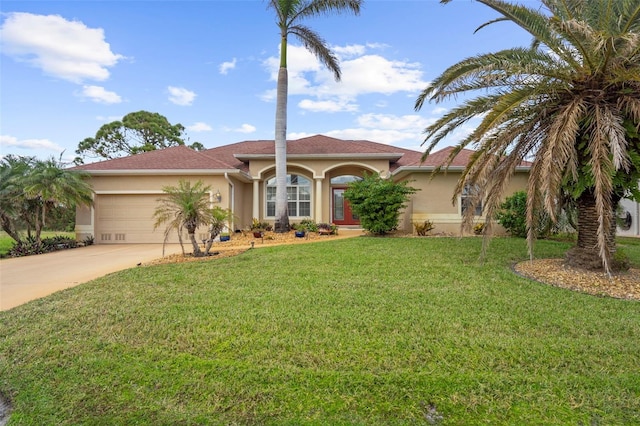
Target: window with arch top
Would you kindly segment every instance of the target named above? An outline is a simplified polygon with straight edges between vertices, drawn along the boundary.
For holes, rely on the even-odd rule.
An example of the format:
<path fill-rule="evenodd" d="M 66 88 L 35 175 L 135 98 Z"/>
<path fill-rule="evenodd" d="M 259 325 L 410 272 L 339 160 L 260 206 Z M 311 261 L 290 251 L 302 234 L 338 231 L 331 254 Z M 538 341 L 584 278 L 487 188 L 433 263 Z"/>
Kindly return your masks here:
<path fill-rule="evenodd" d="M 295 174 L 287 174 L 287 187 L 288 215 L 291 217 L 311 217 L 311 181 L 303 176 Z M 266 217 L 275 217 L 276 195 L 276 178 L 274 177 L 266 181 Z"/>

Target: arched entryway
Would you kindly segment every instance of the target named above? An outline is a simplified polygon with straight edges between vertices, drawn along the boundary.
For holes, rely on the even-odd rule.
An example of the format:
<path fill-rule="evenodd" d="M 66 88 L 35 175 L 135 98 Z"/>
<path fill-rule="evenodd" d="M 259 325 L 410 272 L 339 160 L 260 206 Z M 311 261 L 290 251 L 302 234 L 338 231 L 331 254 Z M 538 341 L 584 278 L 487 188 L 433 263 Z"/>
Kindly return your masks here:
<path fill-rule="evenodd" d="M 331 178 L 331 222 L 339 226 L 358 226 L 360 223 L 358 216 L 354 214 L 348 201 L 344 197 L 344 193 L 347 188 L 347 185 L 353 181 L 362 179 L 361 177 L 353 175 L 342 175 Z"/>

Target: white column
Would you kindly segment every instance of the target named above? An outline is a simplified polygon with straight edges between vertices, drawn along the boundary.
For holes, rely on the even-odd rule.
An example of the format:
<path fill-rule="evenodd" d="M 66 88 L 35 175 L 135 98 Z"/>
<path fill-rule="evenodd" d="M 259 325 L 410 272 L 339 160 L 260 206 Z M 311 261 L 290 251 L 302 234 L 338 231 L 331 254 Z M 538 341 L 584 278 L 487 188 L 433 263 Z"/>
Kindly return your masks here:
<path fill-rule="evenodd" d="M 320 223 L 324 222 L 322 215 L 323 210 L 322 199 L 323 201 L 322 192 L 322 188 L 323 178 L 315 178 L 316 185 L 315 192 L 315 219 L 316 223 Z"/>
<path fill-rule="evenodd" d="M 261 219 L 259 214 L 260 208 L 260 204 L 259 206 L 260 200 L 259 192 L 260 186 L 260 180 L 258 179 L 254 179 L 253 182 L 253 199 L 252 214 L 252 218 L 254 218 Z"/>

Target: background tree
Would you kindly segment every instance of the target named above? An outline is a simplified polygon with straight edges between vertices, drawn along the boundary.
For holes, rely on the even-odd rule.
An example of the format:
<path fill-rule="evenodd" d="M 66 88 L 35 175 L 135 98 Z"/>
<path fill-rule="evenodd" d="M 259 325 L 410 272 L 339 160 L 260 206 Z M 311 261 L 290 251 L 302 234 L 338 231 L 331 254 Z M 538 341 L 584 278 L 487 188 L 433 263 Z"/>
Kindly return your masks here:
<path fill-rule="evenodd" d="M 197 181 L 193 186 L 190 181 L 180 180 L 178 186 L 166 186 L 162 188 L 168 197 L 158 199 L 159 204 L 155 209 L 153 217 L 155 217 L 154 230 L 167 223 L 164 234 L 163 254 L 165 245 L 172 230 L 177 232 L 183 255 L 185 254 L 182 238 L 182 233 L 185 228 L 193 248 L 193 256 L 202 256 L 202 252 L 195 237 L 195 233 L 198 227 L 211 224 L 215 219 L 210 204 L 210 186 L 204 186 L 203 181 Z"/>
<path fill-rule="evenodd" d="M 482 117 L 481 122 L 469 136 L 460 143 L 442 167 L 447 167 L 462 148 L 472 143 L 476 151 L 456 187 L 454 201 L 467 185 L 476 185 L 484 191 L 476 202 L 484 198 L 487 218 L 493 216 L 511 176 L 523 160 L 533 158 L 527 191 L 527 226 L 530 257 L 535 236 L 537 210 L 544 209 L 554 221 L 566 194 L 570 195 L 578 209 L 578 237 L 576 247 L 567 254 L 568 263 L 579 267 L 613 269 L 612 260 L 616 249 L 614 212 L 619 200 L 625 196 L 638 197 L 638 180 L 640 176 L 640 140 L 637 135 L 640 122 L 640 3 L 636 0 L 589 0 L 579 1 L 541 0 L 547 11 L 508 3 L 498 0 L 477 0 L 500 13 L 501 17 L 480 27 L 501 21 L 511 21 L 533 35 L 533 44 L 528 48 L 515 48 L 468 58 L 448 68 L 421 93 L 414 106 L 419 110 L 427 99 L 436 102 L 464 94 L 475 95 L 426 128 L 427 156 L 436 145 L 453 131 L 473 118 Z M 464 219 L 467 225 L 473 218 L 468 214 Z"/>
<path fill-rule="evenodd" d="M 330 50 L 325 41 L 314 31 L 301 23 L 304 19 L 320 15 L 349 11 L 359 15 L 361 0 L 269 0 L 268 6 L 275 11 L 277 24 L 280 30 L 280 65 L 278 74 L 275 128 L 276 214 L 274 231 L 279 232 L 286 232 L 290 229 L 287 207 L 288 203 L 287 198 L 286 141 L 288 84 L 287 55 L 288 35 L 292 34 L 333 73 L 336 81 L 340 80 L 341 74 L 337 58 Z"/>
<path fill-rule="evenodd" d="M 364 178 L 350 183 L 343 196 L 349 201 L 352 210 L 359 218 L 361 225 L 365 230 L 377 234 L 384 234 L 398 228 L 400 210 L 405 207 L 409 200 L 409 196 L 418 190 L 408 185 L 408 180 L 396 183 L 389 179 L 384 179 L 375 174 L 365 174 Z"/>
<path fill-rule="evenodd" d="M 75 159 L 75 164 L 82 164 L 85 158 L 111 159 L 173 146 L 186 145 L 183 137 L 185 129 L 181 124 L 172 125 L 165 117 L 159 114 L 146 111 L 139 111 L 126 114 L 121 121 L 115 121 L 101 126 L 94 137 L 85 139 L 79 143 L 76 153 L 80 156 Z M 199 150 L 203 148 L 202 144 L 194 141 L 193 148 Z"/>

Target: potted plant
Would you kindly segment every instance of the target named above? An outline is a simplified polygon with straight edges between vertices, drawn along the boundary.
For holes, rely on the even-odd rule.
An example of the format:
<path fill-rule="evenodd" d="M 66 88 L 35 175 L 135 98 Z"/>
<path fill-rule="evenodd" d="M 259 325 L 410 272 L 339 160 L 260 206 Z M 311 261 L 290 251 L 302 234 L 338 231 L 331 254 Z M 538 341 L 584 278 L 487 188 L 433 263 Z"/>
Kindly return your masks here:
<path fill-rule="evenodd" d="M 260 222 L 258 219 L 254 218 L 252 220 L 252 225 L 251 223 L 250 229 L 253 234 L 254 238 L 263 238 L 264 236 L 265 231 L 266 231 L 272 228 L 271 227 L 267 222 Z"/>
<path fill-rule="evenodd" d="M 222 242 L 229 241 L 230 239 L 230 233 L 228 232 L 224 232 L 220 233 L 220 241 Z"/>
<path fill-rule="evenodd" d="M 294 227 L 295 237 L 300 238 L 301 238 L 305 237 L 306 233 L 306 229 L 303 224 L 292 225 L 293 229 Z"/>

